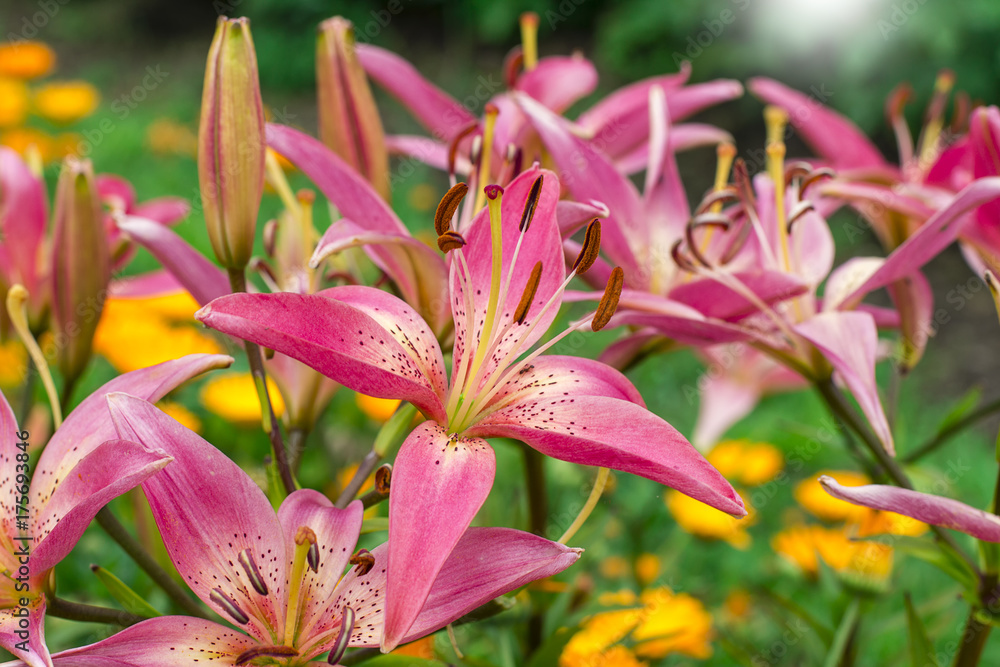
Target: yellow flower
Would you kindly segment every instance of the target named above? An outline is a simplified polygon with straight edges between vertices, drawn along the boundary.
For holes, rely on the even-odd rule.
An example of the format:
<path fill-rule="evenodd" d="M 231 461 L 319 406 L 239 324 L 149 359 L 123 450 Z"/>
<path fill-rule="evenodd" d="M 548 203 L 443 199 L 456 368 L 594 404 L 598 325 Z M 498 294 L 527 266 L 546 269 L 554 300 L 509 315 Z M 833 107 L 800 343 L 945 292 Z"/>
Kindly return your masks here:
<path fill-rule="evenodd" d="M 414 209 L 421 212 L 430 210 L 437 205 L 440 195 L 434 187 L 426 183 L 420 183 L 411 188 L 408 194 L 408 203 Z"/>
<path fill-rule="evenodd" d="M 738 549 L 746 549 L 751 541 L 747 528 L 755 521 L 755 513 L 749 503 L 743 498 L 749 515 L 742 519 L 736 519 L 721 511 L 674 490 L 667 490 L 665 497 L 666 505 L 679 526 L 687 532 L 705 539 L 717 539 L 724 540 Z"/>
<path fill-rule="evenodd" d="M 43 43 L 34 41 L 19 41 L 0 44 L 0 76 L 6 76 L 21 79 L 30 79 L 39 77 L 49 73 L 54 68 L 56 57 L 52 49 Z"/>
<path fill-rule="evenodd" d="M 829 475 L 842 484 L 848 486 L 857 486 L 870 483 L 868 477 L 860 473 L 849 471 L 822 471 L 799 483 L 794 490 L 795 498 L 801 506 L 819 518 L 827 521 L 836 522 L 843 521 L 853 523 L 859 523 L 866 517 L 867 509 L 830 496 L 819 483 L 818 478 L 822 475 Z"/>
<path fill-rule="evenodd" d="M 636 577 L 641 586 L 646 586 L 654 581 L 661 574 L 662 565 L 659 557 L 651 553 L 642 553 L 637 557 L 635 565 Z"/>
<path fill-rule="evenodd" d="M 153 122 L 147 130 L 147 142 L 152 151 L 157 153 L 170 155 L 175 154 L 186 155 L 193 157 L 197 156 L 197 136 L 191 128 L 167 118 L 162 118 Z"/>
<path fill-rule="evenodd" d="M 27 116 L 29 107 L 29 95 L 27 87 L 22 81 L 12 79 L 0 78 L 0 127 L 8 127 L 22 125 Z"/>
<path fill-rule="evenodd" d="M 625 558 L 617 555 L 613 555 L 604 559 L 600 565 L 600 571 L 603 577 L 610 579 L 618 579 L 627 575 L 630 570 L 628 562 Z"/>
<path fill-rule="evenodd" d="M 187 408 L 179 403 L 168 401 L 163 401 L 158 404 L 159 409 L 187 428 L 196 432 L 200 432 L 201 428 L 201 421 Z"/>
<path fill-rule="evenodd" d="M 661 658 L 671 653 L 679 653 L 703 660 L 711 656 L 712 617 L 699 600 L 685 593 L 676 594 L 666 587 L 643 591 L 640 600 L 643 604 L 644 618 L 631 635 L 636 642 L 635 651 L 639 657 Z"/>
<path fill-rule="evenodd" d="M 752 599 L 749 593 L 742 589 L 738 588 L 729 592 L 724 602 L 723 607 L 726 615 L 732 619 L 737 620 L 745 619 L 749 614 L 752 603 Z"/>
<path fill-rule="evenodd" d="M 5 131 L 0 137 L 0 144 L 10 147 L 24 157 L 27 157 L 29 147 L 34 146 L 42 157 L 43 161 L 47 162 L 53 159 L 54 148 L 52 137 L 38 129 L 27 127 L 18 127 Z M 4 94 L 0 89 L 0 95 Z M 0 107 L 4 103 L 0 101 Z"/>
<path fill-rule="evenodd" d="M 864 537 L 886 534 L 906 536 L 920 536 L 928 531 L 928 525 L 915 519 L 894 512 L 869 510 L 860 525 L 858 535 Z"/>
<path fill-rule="evenodd" d="M 780 450 L 771 444 L 744 440 L 729 440 L 718 443 L 708 454 L 706 458 L 715 467 L 729 480 L 748 486 L 756 486 L 772 480 L 784 468 L 784 459 Z"/>
<path fill-rule="evenodd" d="M 817 575 L 819 568 L 819 561 L 822 560 L 834 570 L 844 569 L 850 561 L 853 545 L 845 528 L 828 528 L 816 525 L 804 525 L 789 528 L 781 531 L 774 536 L 771 543 L 775 551 L 809 575 Z"/>
<path fill-rule="evenodd" d="M 435 659 L 434 648 L 435 640 L 433 634 L 418 640 L 401 646 L 390 652 L 395 655 L 401 655 L 427 659 Z"/>
<path fill-rule="evenodd" d="M 93 113 L 96 109 L 101 98 L 95 86 L 83 81 L 51 82 L 38 88 L 35 93 L 35 108 L 41 116 L 55 123 L 68 124 L 75 122 Z"/>
<path fill-rule="evenodd" d="M 579 631 L 568 642 L 560 656 L 559 663 L 560 667 L 589 667 L 603 653 L 626 637 L 637 626 L 642 615 L 642 608 L 637 608 L 598 613 L 586 620 Z"/>
<path fill-rule="evenodd" d="M 382 423 L 386 422 L 394 413 L 402 401 L 395 399 L 387 399 L 377 398 L 361 394 L 356 394 L 356 403 L 359 409 L 367 416 L 371 419 L 377 422 Z"/>
<path fill-rule="evenodd" d="M 94 338 L 94 350 L 103 356 L 120 372 L 125 373 L 193 353 L 218 353 L 222 350 L 217 342 L 194 325 L 193 314 L 199 307 L 196 301 L 185 291 L 145 298 L 109 298 L 105 301 L 103 313 Z"/>
<path fill-rule="evenodd" d="M 0 343 L 0 387 L 9 388 L 18 386 L 26 379 L 27 367 L 27 354 L 23 345 L 17 340 L 12 339 L 4 343 Z"/>
<path fill-rule="evenodd" d="M 248 426 L 260 423 L 261 417 L 260 405 L 255 383 L 250 373 L 227 373 L 229 374 L 216 375 L 206 382 L 201 391 L 201 399 L 206 408 L 231 422 Z M 267 382 L 268 392 L 276 415 L 280 417 L 284 410 L 284 403 L 276 385 L 268 377 Z"/>

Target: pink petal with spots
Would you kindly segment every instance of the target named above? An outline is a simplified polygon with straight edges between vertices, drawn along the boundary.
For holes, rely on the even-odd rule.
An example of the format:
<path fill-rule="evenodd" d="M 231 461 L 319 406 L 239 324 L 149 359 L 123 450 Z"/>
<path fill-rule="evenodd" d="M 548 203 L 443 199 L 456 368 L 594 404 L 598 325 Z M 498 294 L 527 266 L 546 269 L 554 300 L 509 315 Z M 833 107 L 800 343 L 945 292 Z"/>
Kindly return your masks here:
<path fill-rule="evenodd" d="M 30 667 L 52 667 L 53 662 L 45 642 L 44 625 L 46 607 L 44 597 L 39 597 L 28 608 L 28 627 L 26 631 L 20 624 L 22 618 L 13 615 L 18 607 L 0 610 L 0 646 L 14 655 L 19 661 L 4 664 L 28 665 Z M 16 648 L 18 644 L 22 644 L 27 641 L 27 651 Z M 19 633 L 27 632 L 27 637 Z"/>
<path fill-rule="evenodd" d="M 406 638 L 446 561 L 488 495 L 494 480 L 496 464 L 494 451 L 484 440 L 471 437 L 453 437 L 436 422 L 427 421 L 417 427 L 403 443 L 394 465 L 389 507 L 389 551 L 387 564 L 386 613 L 385 633 L 381 641 L 383 651 L 392 650 Z"/>
<path fill-rule="evenodd" d="M 261 641 L 270 642 L 270 628 L 284 628 L 287 567 L 285 541 L 280 523 L 263 491 L 234 463 L 220 451 L 145 401 L 125 394 L 113 394 L 107 398 L 112 420 L 122 438 L 166 451 L 174 460 L 166 469 L 144 482 L 143 488 L 170 558 L 189 587 L 217 613 L 240 626 Z M 251 576 L 238 562 L 240 554 L 248 550 L 268 591 L 265 595 L 255 590 Z M 243 624 L 210 596 L 216 589 L 227 596 L 250 620 Z"/>

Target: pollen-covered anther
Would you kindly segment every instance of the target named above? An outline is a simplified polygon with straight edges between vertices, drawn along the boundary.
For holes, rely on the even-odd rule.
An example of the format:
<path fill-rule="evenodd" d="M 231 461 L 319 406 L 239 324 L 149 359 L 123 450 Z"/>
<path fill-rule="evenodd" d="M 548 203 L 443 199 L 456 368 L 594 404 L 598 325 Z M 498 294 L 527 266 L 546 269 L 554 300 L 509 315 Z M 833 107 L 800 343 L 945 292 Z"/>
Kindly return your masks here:
<path fill-rule="evenodd" d="M 598 331 L 605 327 L 611 319 L 616 311 L 624 284 L 624 274 L 621 267 L 615 267 L 612 271 L 607 283 L 605 291 L 595 313 L 591 323 L 591 327 L 594 332 Z"/>
<path fill-rule="evenodd" d="M 685 271 L 692 273 L 696 273 L 698 269 L 694 262 L 684 254 L 681 248 L 684 242 L 682 239 L 677 239 L 671 247 L 670 253 L 673 260 L 678 267 Z"/>
<path fill-rule="evenodd" d="M 456 170 L 455 167 L 457 159 L 457 155 L 460 143 L 467 137 L 478 129 L 478 122 L 473 122 L 463 128 L 453 137 L 448 146 L 448 173 L 454 175 Z"/>
<path fill-rule="evenodd" d="M 787 228 L 789 233 L 792 231 L 793 225 L 798 219 L 811 210 L 814 210 L 814 206 L 812 202 L 808 200 L 800 201 L 790 212 L 788 217 Z"/>
<path fill-rule="evenodd" d="M 281 645 L 283 646 L 256 646 L 245 651 L 236 658 L 235 665 L 244 665 L 249 663 L 258 658 L 275 658 L 294 657 L 299 655 L 299 651 L 294 648 Z"/>
<path fill-rule="evenodd" d="M 696 261 L 701 264 L 706 268 L 712 268 L 712 264 L 702 252 L 694 236 L 694 231 L 700 227 L 711 227 L 720 228 L 724 231 L 728 230 L 730 223 L 729 218 L 721 214 L 705 213 L 690 220 L 685 229 L 685 237 L 689 251 Z"/>
<path fill-rule="evenodd" d="M 439 248 L 444 254 L 466 246 L 466 241 L 462 235 L 457 232 L 451 231 L 447 231 L 438 237 L 437 243 Z"/>
<path fill-rule="evenodd" d="M 353 609 L 349 606 L 345 606 L 342 611 L 341 627 L 336 641 L 330 650 L 327 662 L 332 665 L 339 663 L 347 649 L 355 626 L 356 619 L 356 615 Z"/>
<path fill-rule="evenodd" d="M 238 605 L 233 599 L 226 594 L 219 588 L 214 588 L 208 598 L 216 604 L 237 623 L 243 625 L 249 623 L 249 617 Z"/>
<path fill-rule="evenodd" d="M 833 178 L 836 176 L 836 172 L 832 168 L 826 167 L 819 167 L 803 177 L 800 186 L 800 196 L 813 184 L 821 179 L 828 178 Z"/>
<path fill-rule="evenodd" d="M 268 589 L 264 580 L 261 576 L 250 549 L 245 549 L 238 554 L 238 561 L 245 571 L 250 582 L 255 591 L 261 595 L 268 595 Z"/>
<path fill-rule="evenodd" d="M 436 210 L 434 221 L 435 230 L 439 237 L 450 230 L 451 221 L 456 211 L 469 189 L 467 184 L 463 182 L 459 182 L 450 188 L 442 198 Z"/>
<path fill-rule="evenodd" d="M 375 559 L 373 555 L 366 549 L 359 549 L 357 553 L 352 556 L 349 560 L 350 565 L 357 565 L 357 572 L 359 576 L 364 576 L 375 566 Z"/>
<path fill-rule="evenodd" d="M 542 271 L 542 261 L 537 261 L 533 268 L 526 284 L 520 300 L 514 314 L 514 321 L 519 324 L 523 323 L 534 299 L 539 285 Z"/>
<path fill-rule="evenodd" d="M 391 464 L 386 463 L 379 467 L 375 473 L 375 490 L 380 494 L 385 495 L 389 493 L 390 491 L 392 468 Z"/>
<path fill-rule="evenodd" d="M 543 183 L 544 176 L 540 175 L 533 183 L 528 195 L 519 225 L 519 231 L 523 233 L 527 231 L 533 218 L 536 209 Z"/>
<path fill-rule="evenodd" d="M 740 198 L 736 188 L 732 186 L 728 186 L 717 190 L 713 190 L 704 197 L 695 211 L 696 216 L 709 211 L 715 206 L 736 201 Z"/>
<path fill-rule="evenodd" d="M 596 218 L 588 224 L 581 249 L 573 265 L 572 269 L 579 275 L 584 273 L 591 268 L 596 261 L 599 255 L 601 240 L 601 224 L 599 219 Z"/>

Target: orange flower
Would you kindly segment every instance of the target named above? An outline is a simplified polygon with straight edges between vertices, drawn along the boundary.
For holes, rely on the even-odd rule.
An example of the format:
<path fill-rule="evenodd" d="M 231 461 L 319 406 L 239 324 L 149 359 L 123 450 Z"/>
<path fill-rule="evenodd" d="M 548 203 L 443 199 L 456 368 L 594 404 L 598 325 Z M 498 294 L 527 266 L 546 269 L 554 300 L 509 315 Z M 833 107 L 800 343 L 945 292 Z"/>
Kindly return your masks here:
<path fill-rule="evenodd" d="M 34 41 L 19 41 L 0 44 L 0 76 L 6 76 L 21 79 L 31 79 L 46 75 L 54 69 L 56 57 L 52 49 L 43 43 Z"/>
<path fill-rule="evenodd" d="M 95 111 L 101 98 L 95 86 L 83 81 L 52 82 L 36 89 L 34 102 L 37 112 L 43 117 L 55 123 L 62 124 L 69 124 L 77 121 L 89 115 Z"/>
<path fill-rule="evenodd" d="M 749 515 L 742 519 L 737 519 L 723 512 L 672 489 L 665 494 L 665 502 L 671 514 L 684 531 L 705 539 L 721 539 L 741 550 L 749 547 L 751 539 L 746 529 L 755 522 L 754 509 L 744 497 L 744 503 Z"/>
<path fill-rule="evenodd" d="M 820 519 L 833 522 L 845 521 L 853 523 L 860 523 L 870 511 L 866 508 L 843 501 L 833 497 L 826 492 L 819 483 L 818 478 L 822 475 L 827 475 L 833 477 L 843 484 L 850 486 L 858 486 L 871 483 L 867 476 L 853 471 L 822 471 L 797 484 L 794 493 L 795 498 L 801 506 Z"/>
<path fill-rule="evenodd" d="M 20 125 L 24 122 L 27 116 L 29 106 L 28 101 L 29 97 L 27 87 L 22 81 L 12 79 L 0 78 L 0 127 L 8 127 Z"/>

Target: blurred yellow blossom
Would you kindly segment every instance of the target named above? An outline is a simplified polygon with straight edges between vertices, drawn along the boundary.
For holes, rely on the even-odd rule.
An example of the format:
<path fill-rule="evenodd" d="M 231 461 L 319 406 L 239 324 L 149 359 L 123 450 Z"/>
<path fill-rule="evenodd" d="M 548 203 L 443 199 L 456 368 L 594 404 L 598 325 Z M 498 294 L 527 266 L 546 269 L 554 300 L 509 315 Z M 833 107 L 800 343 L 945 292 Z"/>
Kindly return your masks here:
<path fill-rule="evenodd" d="M 55 67 L 56 56 L 52 49 L 43 43 L 35 41 L 17 41 L 0 44 L 0 76 L 11 77 L 21 79 L 31 79 L 46 75 Z"/>
<path fill-rule="evenodd" d="M 201 391 L 201 400 L 207 409 L 232 422 L 248 426 L 259 423 L 261 419 L 260 403 L 255 383 L 250 373 L 228 373 L 226 374 L 216 374 L 206 382 Z M 284 402 L 276 385 L 268 377 L 267 386 L 272 406 L 276 415 L 281 416 L 284 411 Z"/>
<path fill-rule="evenodd" d="M 756 486 L 772 480 L 784 468 L 784 456 L 778 448 L 768 443 L 743 440 L 729 440 L 718 443 L 707 455 L 708 461 L 720 471 L 722 475 L 732 482 L 748 486 Z"/>
<path fill-rule="evenodd" d="M 440 195 L 434 187 L 427 183 L 420 183 L 411 188 L 407 197 L 409 205 L 414 209 L 421 212 L 428 211 L 437 206 L 440 199 Z"/>
<path fill-rule="evenodd" d="M 803 525 L 788 528 L 776 534 L 771 542 L 773 550 L 808 574 L 813 575 L 818 573 L 820 559 L 834 570 L 844 569 L 850 560 L 853 545 L 845 528 L 828 528 L 817 525 Z"/>
<path fill-rule="evenodd" d="M 0 78 L 0 127 L 9 127 L 21 125 L 26 119 L 29 108 L 29 92 L 27 87 L 22 81 L 4 78 Z"/>
<path fill-rule="evenodd" d="M 801 506 L 817 517 L 826 521 L 837 522 L 843 521 L 857 523 L 864 519 L 869 509 L 832 497 L 823 489 L 818 480 L 821 475 L 827 475 L 833 477 L 842 484 L 848 486 L 858 486 L 870 483 L 869 479 L 866 475 L 852 471 L 821 471 L 804 480 L 797 485 L 794 491 L 794 497 Z"/>
<path fill-rule="evenodd" d="M 734 620 L 741 620 L 747 617 L 750 611 L 752 603 L 752 599 L 749 593 L 745 589 L 737 588 L 730 591 L 725 600 L 723 606 L 723 610 L 728 617 Z"/>
<path fill-rule="evenodd" d="M 671 489 L 665 493 L 665 502 L 670 512 L 681 528 L 687 532 L 702 538 L 724 540 L 738 549 L 746 549 L 751 541 L 747 528 L 755 522 L 755 512 L 745 497 L 744 503 L 748 512 L 747 518 L 738 519 L 679 492 Z"/>
<path fill-rule="evenodd" d="M 189 127 L 168 118 L 161 118 L 153 122 L 147 129 L 147 143 L 152 151 L 166 155 L 185 155 L 196 158 L 197 153 L 197 134 Z"/>
<path fill-rule="evenodd" d="M 39 115 L 55 123 L 62 124 L 69 124 L 77 121 L 93 113 L 99 104 L 100 96 L 96 88 L 92 85 L 84 81 L 63 81 L 46 84 L 36 89 L 34 99 L 35 107 Z"/>
<path fill-rule="evenodd" d="M 374 421 L 382 423 L 387 421 L 394 413 L 402 401 L 395 399 L 389 399 L 377 398 L 358 393 L 356 396 L 356 403 L 359 409 L 367 416 Z"/>
<path fill-rule="evenodd" d="M 12 339 L 0 344 L 0 387 L 7 389 L 20 385 L 25 379 L 27 371 L 27 354 L 26 350 L 19 340 Z"/>
<path fill-rule="evenodd" d="M 612 555 L 601 561 L 600 568 L 601 575 L 608 579 L 616 579 L 621 578 L 629 574 L 630 570 L 629 563 L 624 557 L 617 555 Z"/>
<path fill-rule="evenodd" d="M 642 553 L 637 557 L 635 565 L 636 578 L 641 586 L 646 586 L 653 582 L 660 575 L 662 568 L 662 564 L 660 558 L 654 554 L 650 553 Z"/>
<path fill-rule="evenodd" d="M 54 147 L 53 138 L 46 133 L 35 128 L 23 127 L 15 127 L 0 134 L 0 144 L 10 147 L 24 157 L 27 157 L 28 151 L 32 145 L 36 148 L 44 161 L 48 161 L 54 153 Z"/>
<path fill-rule="evenodd" d="M 400 655 L 428 659 L 435 659 L 434 648 L 434 644 L 435 640 L 433 634 L 418 640 L 398 647 L 390 652 L 394 655 Z"/>
<path fill-rule="evenodd" d="M 103 356 L 120 372 L 125 373 L 193 353 L 218 353 L 222 350 L 216 340 L 198 328 L 192 316 L 199 306 L 187 292 L 181 291 L 146 298 L 109 298 L 105 301 L 103 313 L 94 338 L 94 350 Z"/>
<path fill-rule="evenodd" d="M 196 432 L 200 432 L 201 428 L 201 422 L 198 417 L 182 404 L 170 401 L 161 401 L 158 405 L 159 409 L 187 428 Z"/>

